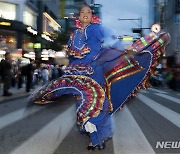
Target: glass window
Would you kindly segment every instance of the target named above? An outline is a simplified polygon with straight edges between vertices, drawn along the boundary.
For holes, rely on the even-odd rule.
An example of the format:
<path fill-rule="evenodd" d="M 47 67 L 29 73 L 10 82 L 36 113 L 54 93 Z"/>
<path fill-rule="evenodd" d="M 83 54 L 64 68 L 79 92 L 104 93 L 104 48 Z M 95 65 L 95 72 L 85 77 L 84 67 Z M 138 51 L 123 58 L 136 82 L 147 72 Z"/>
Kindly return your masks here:
<path fill-rule="evenodd" d="M 24 24 L 29 25 L 27 26 L 31 26 L 36 29 L 37 28 L 36 23 L 36 16 L 31 13 L 28 9 L 26 9 L 23 14 L 23 20 Z"/>
<path fill-rule="evenodd" d="M 0 17 L 5 19 L 14 20 L 16 19 L 16 5 L 14 4 L 12 4 L 4 2 L 0 2 Z"/>

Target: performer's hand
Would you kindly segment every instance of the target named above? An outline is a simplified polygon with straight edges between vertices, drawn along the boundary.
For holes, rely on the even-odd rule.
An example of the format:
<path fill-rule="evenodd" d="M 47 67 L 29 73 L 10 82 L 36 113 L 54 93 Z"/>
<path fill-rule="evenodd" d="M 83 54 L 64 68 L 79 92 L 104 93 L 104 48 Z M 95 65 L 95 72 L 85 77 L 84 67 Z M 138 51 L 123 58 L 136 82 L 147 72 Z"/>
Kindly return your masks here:
<path fill-rule="evenodd" d="M 133 50 L 133 49 L 132 45 L 129 45 L 124 47 L 125 50 L 129 51 Z"/>
<path fill-rule="evenodd" d="M 97 131 L 96 126 L 88 121 L 85 125 L 85 129 L 87 133 L 88 132 L 92 133 L 96 131 Z"/>
<path fill-rule="evenodd" d="M 131 45 L 124 47 L 127 57 L 128 56 L 130 56 L 136 53 L 137 51 L 131 46 L 133 45 Z"/>

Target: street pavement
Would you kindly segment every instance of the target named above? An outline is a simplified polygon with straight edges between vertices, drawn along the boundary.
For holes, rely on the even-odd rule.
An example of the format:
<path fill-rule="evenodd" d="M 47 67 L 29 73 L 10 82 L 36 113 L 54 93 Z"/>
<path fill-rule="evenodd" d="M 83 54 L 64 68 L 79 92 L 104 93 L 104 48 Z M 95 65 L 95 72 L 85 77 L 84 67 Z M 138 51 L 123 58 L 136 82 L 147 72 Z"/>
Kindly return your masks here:
<path fill-rule="evenodd" d="M 30 92 L 26 92 L 25 85 L 24 83 L 22 86 L 23 87 L 19 89 L 16 87 L 12 87 L 9 89 L 9 93 L 10 92 L 14 95 L 10 96 L 3 96 L 3 86 L 1 82 L 0 87 L 0 103 L 2 102 L 9 101 L 22 98 L 29 96 L 36 88 L 40 87 L 40 85 L 36 85 L 33 89 L 32 88 Z"/>
<path fill-rule="evenodd" d="M 23 86 L 23 87 L 19 89 L 16 87 L 11 87 L 9 91 L 14 95 L 10 96 L 3 96 L 3 86 L 4 85 L 0 84 L 0 102 L 7 101 L 22 97 L 25 97 L 29 95 L 29 93 L 25 92 L 25 86 Z"/>
<path fill-rule="evenodd" d="M 112 139 L 107 142 L 104 150 L 87 151 L 86 147 L 88 143 L 88 137 L 84 134 L 80 134 L 76 125 L 75 100 L 69 96 L 63 97 L 57 102 L 46 105 L 35 105 L 30 108 L 26 108 L 26 103 L 27 97 L 21 97 L 18 99 L 11 101 L 5 101 L 6 103 L 0 103 L 0 153 L 5 154 L 84 154 L 131 154 L 164 153 L 180 153 L 180 147 L 174 149 L 168 146 L 168 148 L 164 147 L 160 148 L 161 147 L 156 148 L 157 142 L 167 142 L 169 143 L 174 141 L 180 142 L 180 94 L 177 92 L 169 89 L 155 88 L 150 88 L 144 92 L 144 90 L 140 91 L 137 98 L 127 104 L 123 109 L 116 112 L 113 116 L 115 124 L 115 132 Z"/>

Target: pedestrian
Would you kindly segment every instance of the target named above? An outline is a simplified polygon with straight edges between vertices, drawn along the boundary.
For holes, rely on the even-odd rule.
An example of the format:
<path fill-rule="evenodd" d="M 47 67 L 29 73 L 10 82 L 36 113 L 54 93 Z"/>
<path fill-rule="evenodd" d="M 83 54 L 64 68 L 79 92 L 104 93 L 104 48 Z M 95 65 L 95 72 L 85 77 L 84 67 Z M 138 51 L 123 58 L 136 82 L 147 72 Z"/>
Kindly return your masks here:
<path fill-rule="evenodd" d="M 12 71 L 12 61 L 11 54 L 8 52 L 6 52 L 5 55 L 5 59 L 2 59 L 1 61 L 1 65 L 0 63 L 1 67 L 1 76 L 3 84 L 3 96 L 11 96 L 12 94 L 13 93 L 9 92 L 10 86 L 11 88 L 12 78 L 13 76 L 11 75 L 13 74 Z"/>
<path fill-rule="evenodd" d="M 59 73 L 57 67 L 56 67 L 53 65 L 50 66 L 51 70 L 51 80 L 54 80 L 58 78 L 59 77 Z"/>
<path fill-rule="evenodd" d="M 33 82 L 32 83 L 33 79 L 33 76 L 35 68 L 35 61 L 32 59 L 30 59 L 30 63 L 25 66 L 26 72 L 25 74 L 26 78 L 26 92 L 30 92 L 30 89 L 32 89 L 33 85 L 32 86 Z"/>
<path fill-rule="evenodd" d="M 22 88 L 23 78 L 22 71 L 22 67 L 23 67 L 20 63 L 19 65 L 17 75 L 18 89 Z"/>
<path fill-rule="evenodd" d="M 50 74 L 48 68 L 46 64 L 42 64 L 42 68 L 41 72 L 42 80 L 43 81 L 42 85 L 47 84 L 49 82 L 49 78 Z"/>
<path fill-rule="evenodd" d="M 58 66 L 60 65 L 56 65 L 56 67 L 58 70 L 58 75 L 59 77 L 63 76 L 64 72 L 62 67 L 64 66 L 62 65 Z"/>

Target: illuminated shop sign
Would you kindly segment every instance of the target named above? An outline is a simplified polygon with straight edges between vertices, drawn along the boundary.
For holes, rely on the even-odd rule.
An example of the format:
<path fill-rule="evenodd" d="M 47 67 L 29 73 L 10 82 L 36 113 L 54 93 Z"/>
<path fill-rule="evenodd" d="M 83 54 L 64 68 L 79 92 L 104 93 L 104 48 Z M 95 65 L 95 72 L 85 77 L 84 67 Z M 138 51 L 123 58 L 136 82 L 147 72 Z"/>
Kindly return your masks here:
<path fill-rule="evenodd" d="M 58 30 L 61 26 L 48 14 L 45 12 L 43 14 L 43 33 L 48 33 L 49 35 L 49 33 L 54 31 L 58 31 Z"/>
<path fill-rule="evenodd" d="M 45 34 L 41 34 L 41 37 L 47 40 L 48 41 L 49 41 L 53 42 L 52 38 L 51 40 L 50 37 Z"/>
<path fill-rule="evenodd" d="M 25 53 L 23 56 L 28 58 L 35 59 L 35 53 L 33 52 L 28 52 L 30 53 Z"/>
<path fill-rule="evenodd" d="M 9 22 L 0 22 L 0 25 L 5 26 L 11 26 L 11 23 Z"/>
<path fill-rule="evenodd" d="M 41 43 L 34 43 L 34 48 L 39 49 L 41 48 Z"/>
<path fill-rule="evenodd" d="M 27 31 L 33 34 L 33 35 L 37 35 L 37 31 L 33 30 L 31 27 L 27 27 Z"/>

